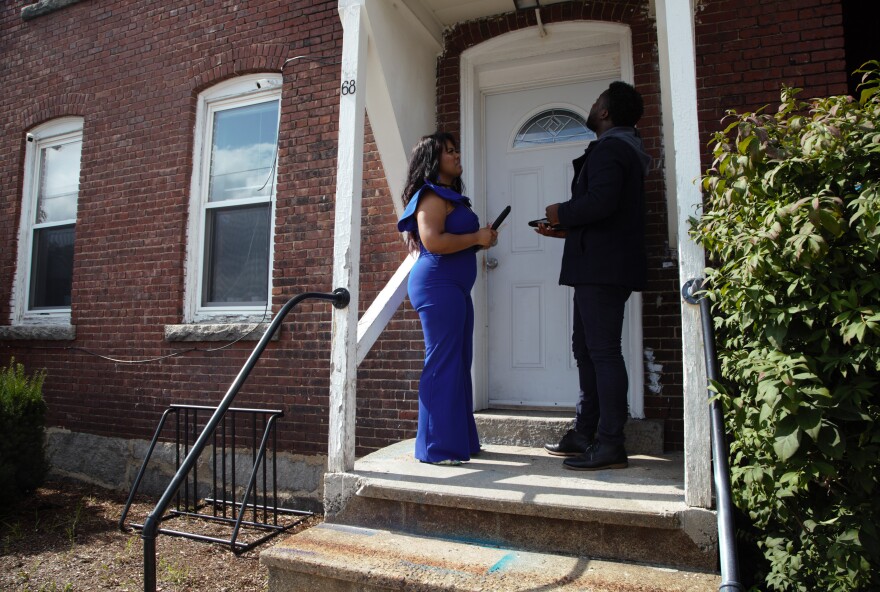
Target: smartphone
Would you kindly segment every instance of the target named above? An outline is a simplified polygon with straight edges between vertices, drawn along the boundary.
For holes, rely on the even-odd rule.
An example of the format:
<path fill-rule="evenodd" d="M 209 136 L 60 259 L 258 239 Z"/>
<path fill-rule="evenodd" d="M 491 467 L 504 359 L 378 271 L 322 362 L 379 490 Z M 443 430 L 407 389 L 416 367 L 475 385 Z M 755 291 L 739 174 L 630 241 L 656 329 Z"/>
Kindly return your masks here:
<path fill-rule="evenodd" d="M 563 230 L 562 226 L 558 225 L 554 226 L 550 224 L 549 220 L 546 218 L 542 218 L 540 219 L 532 220 L 527 223 L 531 227 L 537 227 L 542 224 L 550 226 L 554 230 Z"/>

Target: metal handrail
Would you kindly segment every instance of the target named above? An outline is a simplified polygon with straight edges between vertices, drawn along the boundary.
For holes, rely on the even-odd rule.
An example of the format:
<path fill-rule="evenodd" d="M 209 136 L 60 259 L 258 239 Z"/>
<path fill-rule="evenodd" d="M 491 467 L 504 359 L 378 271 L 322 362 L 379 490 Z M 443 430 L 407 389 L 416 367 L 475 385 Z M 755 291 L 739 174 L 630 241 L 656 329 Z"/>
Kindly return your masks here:
<path fill-rule="evenodd" d="M 739 579 L 739 575 L 728 456 L 729 452 L 724 429 L 722 405 L 713 391 L 709 390 L 710 406 L 712 458 L 718 522 L 719 555 L 722 581 L 718 590 L 744 591 L 745 589 Z M 702 279 L 691 279 L 682 286 L 682 295 L 689 304 L 699 304 L 700 308 L 704 350 L 708 380 L 716 382 L 720 380 L 710 305 L 709 301 L 701 291 Z"/>
<path fill-rule="evenodd" d="M 279 311 L 274 318 L 251 354 L 180 466 L 154 509 L 145 520 L 141 534 L 144 544 L 144 592 L 156 592 L 156 539 L 162 517 L 200 455 L 240 389 L 273 336 L 290 310 L 302 301 L 308 299 L 330 300 L 335 308 L 345 308 L 350 302 L 350 293 L 344 288 L 338 288 L 331 293 L 308 292 L 291 298 Z"/>

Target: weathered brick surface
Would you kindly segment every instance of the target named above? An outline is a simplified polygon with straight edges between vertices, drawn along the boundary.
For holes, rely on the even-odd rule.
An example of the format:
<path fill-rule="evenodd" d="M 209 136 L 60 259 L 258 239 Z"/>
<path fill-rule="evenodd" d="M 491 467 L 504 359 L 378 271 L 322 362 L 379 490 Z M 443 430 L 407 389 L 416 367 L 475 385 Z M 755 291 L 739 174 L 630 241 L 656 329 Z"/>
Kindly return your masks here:
<path fill-rule="evenodd" d="M 22 1 L 5 2 L 1 8 L 0 126 L 0 323 L 8 323 L 20 211 L 26 132 L 36 125 L 64 115 L 79 115 L 85 120 L 74 276 L 72 322 L 77 328 L 73 343 L 8 341 L 0 343 L 2 361 L 13 355 L 31 368 L 47 367 L 46 393 L 51 425 L 105 436 L 148 438 L 163 408 L 173 402 L 212 404 L 220 399 L 254 344 L 246 341 L 215 352 L 223 343 L 197 343 L 198 350 L 150 364 L 126 365 L 90 356 L 86 350 L 124 359 L 160 356 L 190 345 L 164 341 L 164 325 L 182 322 L 185 246 L 197 93 L 240 73 L 277 72 L 288 57 L 306 54 L 339 58 L 342 34 L 335 0 L 258 0 L 253 2 L 114 0 L 78 3 L 28 21 L 21 20 Z M 696 23 L 701 140 L 706 141 L 726 108 L 747 109 L 775 100 L 780 82 L 805 88 L 808 97 L 845 90 L 839 7 L 829 0 L 795 0 L 785 3 L 720 0 L 701 3 Z M 273 306 L 277 309 L 291 295 L 313 290 L 331 291 L 339 67 L 300 59 L 284 67 L 276 214 Z M 557 3 L 543 10 L 545 23 L 584 18 L 622 22 L 632 27 L 635 82 L 645 95 L 648 110 L 641 126 L 656 167 L 648 180 L 650 285 L 644 296 L 645 347 L 651 358 L 646 373 L 646 407 L 649 417 L 666 418 L 669 448 L 681 448 L 681 356 L 676 254 L 667 241 L 655 24 L 643 0 Z M 295 311 L 239 396 L 237 404 L 282 408 L 287 413 L 278 439 L 285 450 L 305 454 L 326 452 L 330 313 L 327 303 L 306 303 Z M 417 317 L 406 302 L 358 371 L 358 454 L 414 434 L 417 384 L 424 347 Z M 369 130 L 364 180 L 361 311 L 368 306 L 404 257 L 380 163 Z M 453 27 L 446 34 L 446 49 L 438 64 L 438 124 L 458 132 L 458 56 L 466 48 L 497 35 L 534 24 L 534 13 L 528 11 Z"/>
<path fill-rule="evenodd" d="M 9 90 L 0 97 L 3 124 L 0 196 L 0 322 L 8 323 L 20 211 L 25 133 L 33 126 L 63 115 L 79 115 L 85 119 L 75 261 L 72 322 L 78 331 L 71 349 L 61 349 L 67 344 L 11 341 L 2 343 L 2 361 L 12 355 L 32 368 L 47 367 L 46 393 L 52 425 L 108 436 L 148 438 L 166 404 L 177 402 L 210 404 L 219 401 L 255 343 L 241 342 L 221 351 L 195 351 L 159 362 L 140 365 L 118 364 L 88 355 L 84 349 L 123 359 L 159 356 L 194 344 L 165 342 L 164 325 L 181 323 L 186 233 L 197 93 L 238 74 L 279 71 L 288 57 L 307 54 L 339 59 L 342 33 L 336 1 L 184 2 L 120 0 L 109 2 L 82 2 L 25 22 L 19 17 L 24 2 L 7 2 L 0 9 L 4 65 L 0 77 Z M 339 74 L 338 67 L 301 59 L 284 67 L 277 195 L 273 305 L 277 308 L 289 297 L 308 290 L 331 291 Z M 278 342 L 272 342 L 235 404 L 280 407 L 287 413 L 279 437 L 284 449 L 302 453 L 325 453 L 328 415 L 330 307 L 325 303 L 306 303 L 293 312 Z M 412 435 L 415 404 L 412 375 L 418 370 L 419 327 L 410 310 L 403 308 L 360 372 L 359 450 Z M 405 256 L 377 154 L 371 143 L 365 160 L 363 285 L 361 308 L 368 304 Z M 224 343 L 198 343 L 198 350 L 217 348 Z"/>
<path fill-rule="evenodd" d="M 769 105 L 771 110 L 779 103 L 779 92 L 782 85 L 804 89 L 801 98 L 846 94 L 847 90 L 842 6 L 840 2 L 824 0 L 799 0 L 791 2 L 760 2 L 755 0 L 702 2 L 696 15 L 695 34 L 701 139 L 704 145 L 711 141 L 712 132 L 722 128 L 720 121 L 728 110 L 733 109 L 741 113 Z M 704 165 L 709 166 L 711 162 L 707 151 L 704 155 Z"/>

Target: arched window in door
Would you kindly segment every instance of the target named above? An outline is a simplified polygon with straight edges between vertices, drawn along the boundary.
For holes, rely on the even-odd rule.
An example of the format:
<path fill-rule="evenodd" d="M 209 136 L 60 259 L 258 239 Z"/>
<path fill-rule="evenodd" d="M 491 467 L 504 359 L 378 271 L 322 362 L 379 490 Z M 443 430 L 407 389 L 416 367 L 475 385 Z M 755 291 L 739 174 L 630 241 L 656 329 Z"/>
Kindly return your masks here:
<path fill-rule="evenodd" d="M 574 142 L 585 143 L 596 139 L 596 134 L 587 128 L 586 122 L 582 116 L 572 110 L 559 108 L 552 108 L 539 113 L 531 118 L 521 126 L 515 137 L 513 145 L 514 148 L 523 148 L 539 145 Z"/>

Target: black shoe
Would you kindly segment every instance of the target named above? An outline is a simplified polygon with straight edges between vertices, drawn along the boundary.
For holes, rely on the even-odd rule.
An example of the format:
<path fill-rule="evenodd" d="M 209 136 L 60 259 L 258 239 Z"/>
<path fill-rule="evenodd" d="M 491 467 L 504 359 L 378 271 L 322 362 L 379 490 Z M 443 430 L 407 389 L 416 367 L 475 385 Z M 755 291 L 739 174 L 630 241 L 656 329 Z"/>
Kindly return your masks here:
<path fill-rule="evenodd" d="M 563 461 L 565 468 L 573 470 L 586 470 L 590 471 L 608 469 L 620 469 L 628 467 L 628 459 L 626 451 L 622 445 L 615 446 L 598 442 L 583 454 L 574 458 L 569 458 Z"/>
<path fill-rule="evenodd" d="M 585 453 L 593 443 L 592 439 L 572 429 L 570 429 L 562 438 L 558 444 L 545 444 L 544 449 L 552 455 L 559 456 L 576 456 Z"/>

